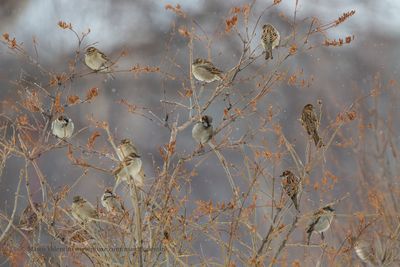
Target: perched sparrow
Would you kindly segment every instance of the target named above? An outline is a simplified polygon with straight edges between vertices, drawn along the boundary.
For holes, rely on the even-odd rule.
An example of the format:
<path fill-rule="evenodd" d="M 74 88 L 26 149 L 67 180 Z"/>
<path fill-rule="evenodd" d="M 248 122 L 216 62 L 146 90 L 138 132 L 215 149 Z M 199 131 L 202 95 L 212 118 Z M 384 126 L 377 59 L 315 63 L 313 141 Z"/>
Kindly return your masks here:
<path fill-rule="evenodd" d="M 19 226 L 20 229 L 26 231 L 33 231 L 38 225 L 38 219 L 37 215 L 34 211 L 29 203 L 28 204 L 28 205 L 23 211 L 20 217 Z M 38 203 L 33 203 L 34 206 L 37 211 L 40 212 L 42 206 Z"/>
<path fill-rule="evenodd" d="M 313 217 L 311 222 L 307 230 L 308 235 L 307 244 L 308 245 L 309 245 L 310 239 L 313 232 L 316 232 L 321 234 L 322 241 L 324 239 L 324 235 L 323 233 L 329 229 L 334 216 L 334 209 L 330 206 L 329 205 L 322 208 L 313 214 Z"/>
<path fill-rule="evenodd" d="M 94 47 L 90 47 L 86 49 L 85 57 L 84 60 L 86 65 L 92 70 L 98 72 L 106 72 L 112 77 L 110 78 L 114 78 L 114 77 L 111 72 L 113 71 L 111 67 L 114 64 L 107 57 L 106 55 L 96 48 Z"/>
<path fill-rule="evenodd" d="M 200 81 L 208 83 L 218 80 L 223 80 L 223 75 L 222 71 L 218 69 L 209 61 L 205 59 L 197 58 L 192 64 L 192 72 L 195 78 Z"/>
<path fill-rule="evenodd" d="M 323 146 L 322 140 L 319 136 L 317 128 L 318 128 L 318 120 L 316 115 L 314 111 L 314 108 L 312 104 L 308 104 L 304 106 L 301 117 L 302 124 L 303 126 L 306 130 L 308 135 L 312 137 L 316 146 L 319 147 Z"/>
<path fill-rule="evenodd" d="M 142 187 L 144 184 L 144 173 L 140 156 L 135 153 L 132 153 L 127 156 L 124 159 L 114 171 L 114 175 L 115 175 L 117 179 L 117 184 L 121 181 L 125 181 L 129 184 L 132 179 L 137 187 Z"/>
<path fill-rule="evenodd" d="M 266 24 L 264 25 L 263 26 L 263 30 L 261 38 L 261 43 L 265 51 L 265 59 L 268 60 L 269 58 L 273 59 L 272 50 L 278 46 L 280 42 L 280 35 L 276 28 L 272 25 L 270 24 Z"/>
<path fill-rule="evenodd" d="M 62 139 L 63 138 L 69 138 L 72 136 L 74 128 L 74 125 L 71 119 L 64 116 L 59 116 L 57 119 L 52 122 L 52 127 L 51 125 L 52 132 L 55 136 Z"/>
<path fill-rule="evenodd" d="M 212 138 L 213 134 L 213 128 L 211 124 L 212 122 L 212 118 L 211 116 L 203 115 L 200 121 L 196 123 L 192 129 L 192 137 L 201 145 L 205 144 Z"/>
<path fill-rule="evenodd" d="M 392 264 L 397 260 L 398 262 L 398 239 L 388 238 L 381 234 L 375 233 L 375 237 L 368 240 L 364 239 L 359 239 L 355 241 L 354 245 L 354 249 L 358 257 L 369 266 L 396 266 Z"/>
<path fill-rule="evenodd" d="M 125 210 L 124 206 L 123 205 L 116 195 L 113 193 L 111 189 L 106 189 L 103 195 L 102 194 L 101 202 L 102 206 L 106 209 L 107 212 L 114 214 L 120 214 L 124 212 Z"/>
<path fill-rule="evenodd" d="M 85 199 L 79 196 L 74 196 L 73 201 L 73 203 L 71 207 L 71 211 L 74 218 L 81 222 L 87 222 L 98 218 L 98 214 L 97 211 L 92 204 Z"/>
<path fill-rule="evenodd" d="M 375 254 L 372 248 L 371 243 L 364 240 L 357 240 L 354 245 L 354 249 L 357 255 L 361 260 L 362 261 L 366 263 L 371 263 L 369 264 L 376 265 L 372 263 L 375 263 Z"/>
<path fill-rule="evenodd" d="M 71 243 L 75 245 L 90 245 L 88 244 L 94 241 L 94 240 L 92 236 L 88 233 L 86 229 L 82 229 L 82 228 L 77 229 L 72 227 L 70 227 L 67 229 L 58 231 L 57 235 L 63 242 L 68 244 Z"/>
<path fill-rule="evenodd" d="M 285 191 L 290 198 L 291 198 L 296 209 L 297 210 L 299 211 L 298 200 L 298 195 L 301 189 L 301 180 L 297 177 L 291 172 L 291 171 L 287 170 L 282 173 L 281 177 L 283 177 L 282 182 L 282 186 Z"/>
<path fill-rule="evenodd" d="M 128 139 L 123 139 L 117 148 L 117 154 L 120 160 L 122 161 L 129 155 L 133 153 L 137 155 L 139 155 L 138 151 L 134 144 Z"/>

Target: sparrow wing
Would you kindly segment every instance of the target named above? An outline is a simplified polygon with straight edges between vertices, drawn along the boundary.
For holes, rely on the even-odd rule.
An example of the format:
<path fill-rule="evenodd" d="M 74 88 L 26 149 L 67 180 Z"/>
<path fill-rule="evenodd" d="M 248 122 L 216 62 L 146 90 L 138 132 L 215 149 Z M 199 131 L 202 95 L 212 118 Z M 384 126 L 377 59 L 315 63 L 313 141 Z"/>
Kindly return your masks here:
<path fill-rule="evenodd" d="M 299 210 L 298 205 L 297 197 L 298 195 L 299 185 L 299 181 L 295 176 L 294 174 L 289 174 L 285 182 L 284 187 L 285 190 L 289 197 L 291 198 L 296 209 Z"/>
<path fill-rule="evenodd" d="M 275 46 L 279 45 L 279 41 L 281 41 L 277 39 L 279 38 L 280 39 L 279 33 L 277 31 L 273 26 L 270 32 L 270 38 L 271 44 L 277 41 L 278 41 L 278 44 Z"/>
<path fill-rule="evenodd" d="M 268 60 L 270 57 L 272 60 L 272 42 L 273 44 L 271 33 L 271 26 L 269 25 L 267 25 L 263 30 L 261 38 L 262 39 L 262 43 L 265 53 L 265 60 Z"/>
<path fill-rule="evenodd" d="M 307 132 L 309 135 L 313 135 L 316 130 L 316 117 L 313 111 L 305 110 L 302 114 L 302 118 L 301 118 L 303 126 L 306 128 Z"/>
<path fill-rule="evenodd" d="M 310 224 L 308 228 L 307 233 L 311 232 L 313 231 L 315 226 L 319 221 L 321 217 L 324 213 L 324 211 L 320 209 L 321 210 L 319 210 L 313 214 L 313 220 Z"/>
<path fill-rule="evenodd" d="M 307 245 L 309 245 L 311 236 L 313 231 L 314 231 L 315 226 L 319 221 L 321 217 L 321 213 L 323 212 L 319 211 L 313 214 L 314 218 L 312 222 L 310 224 L 306 232 L 307 234 L 308 232 L 307 241 Z"/>
<path fill-rule="evenodd" d="M 211 63 L 207 64 L 206 65 L 205 63 L 204 68 L 209 71 L 213 74 L 220 75 L 222 74 L 222 71 L 217 68 Z"/>
<path fill-rule="evenodd" d="M 98 50 L 99 55 L 100 53 L 101 58 L 105 60 L 106 61 L 110 61 L 106 55 L 102 52 Z"/>

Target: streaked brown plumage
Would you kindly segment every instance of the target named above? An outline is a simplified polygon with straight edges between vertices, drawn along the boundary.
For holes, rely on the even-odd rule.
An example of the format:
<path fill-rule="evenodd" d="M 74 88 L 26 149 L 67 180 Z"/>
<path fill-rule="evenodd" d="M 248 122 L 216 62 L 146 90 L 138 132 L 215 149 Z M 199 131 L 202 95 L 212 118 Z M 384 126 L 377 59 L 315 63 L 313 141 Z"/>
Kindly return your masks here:
<path fill-rule="evenodd" d="M 312 104 L 308 104 L 304 106 L 301 117 L 302 124 L 303 126 L 306 130 L 308 135 L 312 137 L 316 146 L 319 147 L 323 146 L 323 143 L 318 133 L 318 120 L 314 110 L 314 108 Z"/>
<path fill-rule="evenodd" d="M 273 57 L 272 50 L 278 46 L 280 42 L 280 35 L 278 31 L 273 25 L 269 24 L 265 24 L 264 26 L 263 24 L 263 30 L 261 38 L 261 43 L 265 51 L 265 59 L 268 60 L 269 58 L 273 59 Z"/>
<path fill-rule="evenodd" d="M 86 65 L 92 70 L 98 72 L 107 72 L 110 77 L 110 78 L 114 79 L 114 77 L 112 73 L 111 72 L 113 71 L 112 66 L 114 63 L 110 60 L 108 58 L 105 54 L 98 49 L 94 47 L 89 47 L 86 49 L 84 61 Z"/>
<path fill-rule="evenodd" d="M 122 139 L 120 143 L 117 148 L 117 154 L 120 160 L 122 161 L 129 155 L 133 153 L 137 155 L 140 157 L 139 153 L 136 147 L 132 141 L 128 139 Z"/>
<path fill-rule="evenodd" d="M 71 212 L 74 218 L 81 222 L 85 223 L 94 219 L 97 219 L 99 216 L 97 211 L 92 204 L 85 199 L 79 196 L 74 196 L 73 201 L 71 208 Z"/>
<path fill-rule="evenodd" d="M 205 59 L 200 58 L 196 58 L 192 64 L 192 72 L 195 78 L 200 81 L 208 83 L 218 80 L 223 80 L 223 72 L 214 66 L 213 63 Z"/>
<path fill-rule="evenodd" d="M 281 177 L 283 178 L 282 181 L 282 186 L 285 191 L 287 194 L 291 199 L 297 211 L 298 210 L 299 211 L 298 199 L 298 195 L 301 189 L 301 180 L 297 177 L 291 172 L 291 171 L 287 170 L 282 173 Z"/>
<path fill-rule="evenodd" d="M 144 183 L 144 178 L 145 176 L 140 156 L 134 153 L 132 153 L 127 156 L 124 159 L 119 165 L 113 172 L 117 180 L 118 185 L 121 181 L 125 181 L 129 184 L 133 181 L 137 187 L 143 187 Z"/>
<path fill-rule="evenodd" d="M 111 189 L 106 189 L 101 199 L 101 203 L 108 213 L 113 214 L 120 214 L 125 212 L 125 209 L 121 201 L 117 196 L 115 193 L 113 193 Z"/>
<path fill-rule="evenodd" d="M 21 214 L 19 224 L 19 228 L 25 231 L 33 231 L 38 225 L 38 217 L 37 215 L 32 208 L 32 207 L 28 202 L 28 206 L 25 208 Z M 38 203 L 33 203 L 34 206 L 37 212 L 41 212 L 42 205 Z"/>

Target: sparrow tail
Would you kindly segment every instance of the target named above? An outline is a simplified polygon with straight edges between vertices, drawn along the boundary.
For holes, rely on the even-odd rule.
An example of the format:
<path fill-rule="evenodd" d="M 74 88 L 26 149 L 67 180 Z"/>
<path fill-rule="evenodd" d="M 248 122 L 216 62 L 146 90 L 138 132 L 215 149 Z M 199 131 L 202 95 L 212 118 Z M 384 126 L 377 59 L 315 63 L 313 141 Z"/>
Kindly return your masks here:
<path fill-rule="evenodd" d="M 273 53 L 270 53 L 270 52 L 266 50 L 265 53 L 265 60 L 267 60 L 271 57 L 272 60 L 271 54 Z"/>
<path fill-rule="evenodd" d="M 314 141 L 316 147 L 317 146 L 319 148 L 323 146 L 323 144 L 321 138 L 319 136 L 318 132 L 315 130 L 312 137 Z"/>

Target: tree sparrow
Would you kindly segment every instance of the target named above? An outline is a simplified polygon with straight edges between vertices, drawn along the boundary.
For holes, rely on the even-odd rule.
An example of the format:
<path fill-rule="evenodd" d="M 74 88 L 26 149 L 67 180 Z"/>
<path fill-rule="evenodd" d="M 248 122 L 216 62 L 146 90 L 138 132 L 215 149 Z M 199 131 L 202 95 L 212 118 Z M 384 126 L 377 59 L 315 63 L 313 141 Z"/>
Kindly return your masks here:
<path fill-rule="evenodd" d="M 357 240 L 354 245 L 354 249 L 356 253 L 356 254 L 361 260 L 362 261 L 366 263 L 371 263 L 369 264 L 375 265 L 376 264 L 375 259 L 375 254 L 372 248 L 371 243 L 364 240 Z"/>
<path fill-rule="evenodd" d="M 316 146 L 319 147 L 323 146 L 322 140 L 321 139 L 318 133 L 318 120 L 316 115 L 314 111 L 314 108 L 312 104 L 308 104 L 304 106 L 301 117 L 301 121 L 303 126 L 307 132 L 308 135 L 312 137 Z"/>
<path fill-rule="evenodd" d="M 144 183 L 144 172 L 142 166 L 142 162 L 140 156 L 135 153 L 132 153 L 127 156 L 124 159 L 119 165 L 113 172 L 116 177 L 118 183 L 121 181 L 126 181 L 129 185 L 132 180 L 134 180 L 133 181 L 137 187 L 143 187 Z"/>
<path fill-rule="evenodd" d="M 200 121 L 196 123 L 192 129 L 192 136 L 196 141 L 202 145 L 206 144 L 212 138 L 213 134 L 213 126 L 211 125 L 212 121 L 212 117 L 211 116 L 203 115 L 200 120 Z"/>
<path fill-rule="evenodd" d="M 218 80 L 221 81 L 223 80 L 223 72 L 215 67 L 211 62 L 205 59 L 198 58 L 197 57 L 192 64 L 192 72 L 195 78 L 200 81 L 208 83 Z"/>
<path fill-rule="evenodd" d="M 284 190 L 290 198 L 291 198 L 296 209 L 297 210 L 299 211 L 298 200 L 298 196 L 301 189 L 301 180 L 297 177 L 291 172 L 291 171 L 288 170 L 284 171 L 280 177 L 282 177 L 282 186 Z"/>
<path fill-rule="evenodd" d="M 261 38 L 261 43 L 265 51 L 265 59 L 268 60 L 269 58 L 273 59 L 273 57 L 272 50 L 278 46 L 280 42 L 280 35 L 276 28 L 273 25 L 269 24 L 265 24 L 264 26 L 263 24 L 263 30 Z"/>
<path fill-rule="evenodd" d="M 96 72 L 105 72 L 109 74 L 111 78 L 115 78 L 114 77 L 111 72 L 113 71 L 111 67 L 114 63 L 110 61 L 106 55 L 96 48 L 94 47 L 90 47 L 86 49 L 85 56 L 84 60 L 86 65 L 92 70 Z"/>
<path fill-rule="evenodd" d="M 321 237 L 323 241 L 324 239 L 324 235 L 323 233 L 329 229 L 331 224 L 334 217 L 334 209 L 330 206 L 329 205 L 322 208 L 313 214 L 313 216 L 312 221 L 311 221 L 307 230 L 308 236 L 307 241 L 307 245 L 309 245 L 311 236 L 313 232 L 321 233 Z"/>
<path fill-rule="evenodd" d="M 92 204 L 85 199 L 79 196 L 74 196 L 73 201 L 71 208 L 71 211 L 74 218 L 79 221 L 85 223 L 94 219 L 96 219 L 99 217 L 97 211 Z"/>
<path fill-rule="evenodd" d="M 51 127 L 53 135 L 61 139 L 65 138 L 69 138 L 72 136 L 74 129 L 74 125 L 71 119 L 66 117 L 67 116 L 60 116 L 55 120 L 53 121 Z"/>
<path fill-rule="evenodd" d="M 102 206 L 106 209 L 107 212 L 113 214 L 120 214 L 124 213 L 125 209 L 119 198 L 113 193 L 111 189 L 106 189 L 103 195 L 102 194 L 101 202 Z"/>
<path fill-rule="evenodd" d="M 135 146 L 131 140 L 127 139 L 123 139 L 117 148 L 117 155 L 120 160 L 121 161 L 122 161 L 129 155 L 133 153 L 137 155 L 139 155 L 137 148 Z"/>
<path fill-rule="evenodd" d="M 29 203 L 28 204 L 28 205 L 23 211 L 20 217 L 19 225 L 18 225 L 21 230 L 28 231 L 33 231 L 38 225 L 38 219 L 37 215 L 34 211 Z M 42 205 L 38 203 L 33 203 L 33 204 L 35 208 L 39 213 L 41 211 Z"/>

